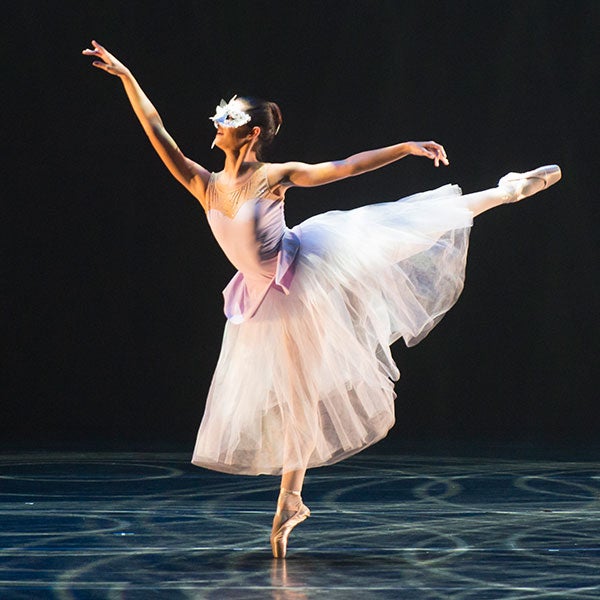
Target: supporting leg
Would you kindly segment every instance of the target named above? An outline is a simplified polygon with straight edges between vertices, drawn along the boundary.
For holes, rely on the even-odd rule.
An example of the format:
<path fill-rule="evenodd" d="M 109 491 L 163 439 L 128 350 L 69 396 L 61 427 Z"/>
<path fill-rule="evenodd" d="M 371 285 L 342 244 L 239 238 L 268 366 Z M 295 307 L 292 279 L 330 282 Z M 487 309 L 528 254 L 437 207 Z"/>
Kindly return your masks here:
<path fill-rule="evenodd" d="M 312 422 L 316 417 L 304 399 L 311 396 L 306 388 L 307 384 L 294 370 L 299 354 L 297 345 L 291 336 L 286 335 L 283 340 L 286 352 L 282 353 L 282 360 L 289 360 L 289 385 L 288 402 L 283 414 L 283 465 L 290 464 L 307 463 L 314 445 L 310 433 L 317 425 Z M 285 471 L 281 478 L 281 486 L 270 539 L 274 558 L 284 558 L 286 554 L 288 536 L 295 526 L 310 516 L 310 510 L 303 504 L 301 494 L 307 468 Z M 307 436 L 305 441 L 299 432 Z"/>
<path fill-rule="evenodd" d="M 287 550 L 287 543 L 289 535 L 293 528 L 310 516 L 310 510 L 302 503 L 301 491 L 306 469 L 287 472 L 283 474 L 281 488 L 277 504 L 277 510 L 273 520 L 271 538 L 272 553 L 275 558 L 285 558 Z"/>
<path fill-rule="evenodd" d="M 301 469 L 287 472 L 282 475 L 281 482 L 281 488 L 287 490 L 301 492 L 302 490 L 306 469 Z"/>

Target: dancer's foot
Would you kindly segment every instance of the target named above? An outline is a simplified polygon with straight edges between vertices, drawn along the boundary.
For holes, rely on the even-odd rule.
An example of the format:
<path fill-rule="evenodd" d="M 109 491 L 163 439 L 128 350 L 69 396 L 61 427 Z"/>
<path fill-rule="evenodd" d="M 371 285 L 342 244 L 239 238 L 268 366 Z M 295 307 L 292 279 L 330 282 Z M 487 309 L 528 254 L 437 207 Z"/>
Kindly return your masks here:
<path fill-rule="evenodd" d="M 270 538 L 273 555 L 276 558 L 285 558 L 287 550 L 287 545 L 288 537 L 293 528 L 310 516 L 310 510 L 303 504 L 300 492 L 281 488 L 277 506 L 277 511 L 274 517 L 271 536 Z"/>
<path fill-rule="evenodd" d="M 498 183 L 498 187 L 506 192 L 506 202 L 515 202 L 532 195 L 552 185 L 560 180 L 562 175 L 559 165 L 548 165 L 523 173 L 509 173 L 500 179 Z"/>

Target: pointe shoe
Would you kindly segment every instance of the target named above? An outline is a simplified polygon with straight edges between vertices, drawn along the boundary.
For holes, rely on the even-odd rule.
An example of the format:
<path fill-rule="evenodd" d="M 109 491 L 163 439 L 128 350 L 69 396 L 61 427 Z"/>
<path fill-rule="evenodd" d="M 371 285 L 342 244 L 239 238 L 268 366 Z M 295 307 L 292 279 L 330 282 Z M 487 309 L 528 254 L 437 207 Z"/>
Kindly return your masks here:
<path fill-rule="evenodd" d="M 507 194 L 507 198 L 506 202 L 515 202 L 532 195 L 554 184 L 560 180 L 562 175 L 559 165 L 548 165 L 523 173 L 509 173 L 500 179 L 498 183 L 499 188 L 506 190 Z"/>
<path fill-rule="evenodd" d="M 287 545 L 288 537 L 293 528 L 310 516 L 310 509 L 302 503 L 300 492 L 285 489 L 281 488 L 282 494 L 280 498 L 290 495 L 298 496 L 297 507 L 290 509 L 283 508 L 283 501 L 279 507 L 279 502 L 273 521 L 273 526 L 270 540 L 274 558 L 285 558 L 287 551 Z M 288 513 L 291 515 L 286 519 L 284 513 Z"/>

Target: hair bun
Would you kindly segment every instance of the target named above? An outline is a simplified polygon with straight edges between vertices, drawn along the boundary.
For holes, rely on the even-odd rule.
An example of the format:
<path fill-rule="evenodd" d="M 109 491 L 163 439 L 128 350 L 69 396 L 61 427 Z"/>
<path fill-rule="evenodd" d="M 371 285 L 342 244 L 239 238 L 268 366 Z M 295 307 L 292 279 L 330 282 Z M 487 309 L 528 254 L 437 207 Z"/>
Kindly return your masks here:
<path fill-rule="evenodd" d="M 277 135 L 282 124 L 283 119 L 282 118 L 282 114 L 280 109 L 278 105 L 274 102 L 269 102 L 269 108 L 270 108 L 275 128 L 273 135 Z"/>
<path fill-rule="evenodd" d="M 249 126 L 257 126 L 261 128 L 261 132 L 256 144 L 256 156 L 262 160 L 263 150 L 269 146 L 277 134 L 282 123 L 282 114 L 278 105 L 274 102 L 266 101 L 253 97 L 244 96 L 237 98 L 245 104 L 246 110 L 251 115 L 251 120 Z"/>

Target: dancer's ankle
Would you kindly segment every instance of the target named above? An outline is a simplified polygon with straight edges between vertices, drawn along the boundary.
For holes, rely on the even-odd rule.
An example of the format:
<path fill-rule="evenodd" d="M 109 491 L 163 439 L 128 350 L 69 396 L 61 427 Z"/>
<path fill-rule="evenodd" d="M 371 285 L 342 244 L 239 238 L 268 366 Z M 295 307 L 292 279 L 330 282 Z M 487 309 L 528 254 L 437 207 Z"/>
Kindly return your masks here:
<path fill-rule="evenodd" d="M 277 503 L 278 510 L 283 511 L 296 511 L 302 503 L 302 499 L 300 491 L 296 490 L 289 490 L 281 487 Z"/>

